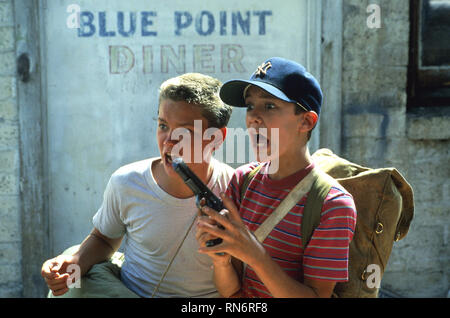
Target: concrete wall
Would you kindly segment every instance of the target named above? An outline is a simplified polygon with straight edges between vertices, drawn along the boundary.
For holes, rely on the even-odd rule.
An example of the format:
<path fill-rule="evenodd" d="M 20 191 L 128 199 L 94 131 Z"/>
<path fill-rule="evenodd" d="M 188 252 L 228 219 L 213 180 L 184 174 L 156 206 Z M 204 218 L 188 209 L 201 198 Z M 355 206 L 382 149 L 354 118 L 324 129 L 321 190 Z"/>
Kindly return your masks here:
<path fill-rule="evenodd" d="M 382 282 L 382 286 L 403 296 L 412 297 L 446 297 L 449 290 L 449 274 L 450 266 L 448 238 L 450 183 L 449 147 L 450 117 L 443 112 L 429 111 L 427 116 L 408 114 L 406 107 L 406 96 L 409 37 L 409 0 L 390 1 L 386 0 L 377 1 L 345 0 L 343 8 L 342 99 L 343 118 L 342 127 L 342 145 L 343 155 L 353 161 L 371 167 L 396 167 L 412 185 L 415 195 L 415 217 L 407 237 L 395 244 L 389 263 Z M 366 26 L 367 6 L 375 3 L 381 7 L 381 28 L 370 29 Z"/>
<path fill-rule="evenodd" d="M 21 246 L 20 206 L 19 191 L 20 168 L 19 163 L 19 124 L 16 89 L 15 34 L 13 17 L 14 17 L 12 0 L 0 0 L 0 7 L 0 297 L 20 297 L 22 293 Z"/>

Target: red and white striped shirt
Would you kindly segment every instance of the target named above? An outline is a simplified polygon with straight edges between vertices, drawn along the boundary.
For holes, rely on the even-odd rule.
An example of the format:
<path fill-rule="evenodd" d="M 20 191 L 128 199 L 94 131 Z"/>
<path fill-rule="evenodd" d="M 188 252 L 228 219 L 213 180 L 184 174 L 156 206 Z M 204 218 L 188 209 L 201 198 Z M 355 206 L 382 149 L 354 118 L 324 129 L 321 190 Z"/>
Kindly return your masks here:
<path fill-rule="evenodd" d="M 322 207 L 320 224 L 315 230 L 305 250 L 302 247 L 301 227 L 303 211 L 308 193 L 301 199 L 275 227 L 263 242 L 264 247 L 283 270 L 290 276 L 298 281 L 303 283 L 303 278 L 326 280 L 340 282 L 348 280 L 348 267 L 349 245 L 353 237 L 356 223 L 356 209 L 351 195 L 345 189 L 332 187 L 326 198 Z M 272 180 L 264 170 L 268 168 L 268 164 L 264 162 L 260 172 L 253 178 L 248 187 L 243 202 L 240 196 L 240 186 L 243 182 L 245 176 L 260 163 L 251 163 L 237 169 L 228 186 L 227 194 L 235 203 L 244 222 L 250 230 L 254 231 L 258 228 L 302 178 L 303 178 L 314 168 L 313 164 L 281 180 Z M 248 265 L 244 274 L 242 289 L 245 297 L 272 297 L 270 293 L 254 272 Z"/>

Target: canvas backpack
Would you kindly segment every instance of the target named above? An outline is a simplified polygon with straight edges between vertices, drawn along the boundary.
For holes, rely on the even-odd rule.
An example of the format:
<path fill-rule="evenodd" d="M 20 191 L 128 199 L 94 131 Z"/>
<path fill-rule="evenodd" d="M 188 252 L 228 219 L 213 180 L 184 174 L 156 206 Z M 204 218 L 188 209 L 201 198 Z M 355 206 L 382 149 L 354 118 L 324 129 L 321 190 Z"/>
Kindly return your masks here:
<path fill-rule="evenodd" d="M 403 239 L 408 232 L 414 213 L 414 205 L 412 188 L 400 173 L 394 168 L 387 168 L 373 169 L 361 166 L 341 158 L 328 149 L 320 149 L 311 156 L 318 168 L 339 182 L 353 197 L 357 212 L 357 221 L 353 239 L 350 245 L 349 256 L 349 281 L 341 283 L 337 283 L 333 293 L 333 297 L 360 298 L 374 298 L 378 296 L 379 288 L 378 284 L 385 270 L 394 242 Z M 303 241 L 303 248 L 305 248 L 315 229 L 319 224 L 322 205 L 332 185 L 329 178 L 319 177 L 313 185 L 308 195 L 303 214 L 301 229 Z M 241 199 L 245 195 L 248 185 L 259 170 L 261 165 L 246 175 L 241 188 Z"/>

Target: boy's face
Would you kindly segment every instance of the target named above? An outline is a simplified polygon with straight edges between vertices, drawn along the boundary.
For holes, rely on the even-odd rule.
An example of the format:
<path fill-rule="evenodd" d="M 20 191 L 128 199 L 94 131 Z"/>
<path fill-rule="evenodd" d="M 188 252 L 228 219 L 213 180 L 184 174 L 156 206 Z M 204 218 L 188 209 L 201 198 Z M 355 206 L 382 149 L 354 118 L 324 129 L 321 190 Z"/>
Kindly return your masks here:
<path fill-rule="evenodd" d="M 172 166 L 172 157 L 182 156 L 187 165 L 195 172 L 202 168 L 204 150 L 208 149 L 207 144 L 211 142 L 210 140 L 203 140 L 204 131 L 208 128 L 208 122 L 206 118 L 202 116 L 200 108 L 184 101 L 173 101 L 169 99 L 163 99 L 160 104 L 158 116 L 157 141 L 165 172 L 170 176 L 177 175 Z"/>
<path fill-rule="evenodd" d="M 245 101 L 247 108 L 246 123 L 253 146 L 259 148 L 257 154 L 266 153 L 272 159 L 276 156 L 296 156 L 296 152 L 302 145 L 302 140 L 306 137 L 300 133 L 300 130 L 303 114 L 295 115 L 295 105 L 291 103 L 286 102 L 274 97 L 265 91 L 255 86 L 250 86 L 247 90 L 245 96 Z M 257 161 L 265 161 L 265 160 L 257 155 Z M 279 134 L 274 134 L 277 130 Z"/>

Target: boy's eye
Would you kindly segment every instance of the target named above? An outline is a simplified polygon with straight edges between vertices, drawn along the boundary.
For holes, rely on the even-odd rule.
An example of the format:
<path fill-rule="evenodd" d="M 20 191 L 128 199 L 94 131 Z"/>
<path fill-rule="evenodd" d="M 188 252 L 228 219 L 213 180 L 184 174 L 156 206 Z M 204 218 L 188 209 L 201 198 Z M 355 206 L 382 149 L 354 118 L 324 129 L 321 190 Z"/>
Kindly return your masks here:
<path fill-rule="evenodd" d="M 254 108 L 255 107 L 251 104 L 246 104 L 247 111 L 253 110 Z"/>
<path fill-rule="evenodd" d="M 167 126 L 164 124 L 161 123 L 158 125 L 159 129 L 163 130 L 167 129 Z"/>
<path fill-rule="evenodd" d="M 271 109 L 275 109 L 277 107 L 273 104 L 271 103 L 267 103 L 269 104 L 266 104 L 266 109 L 271 110 Z"/>

